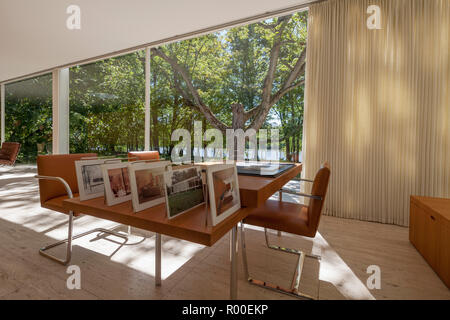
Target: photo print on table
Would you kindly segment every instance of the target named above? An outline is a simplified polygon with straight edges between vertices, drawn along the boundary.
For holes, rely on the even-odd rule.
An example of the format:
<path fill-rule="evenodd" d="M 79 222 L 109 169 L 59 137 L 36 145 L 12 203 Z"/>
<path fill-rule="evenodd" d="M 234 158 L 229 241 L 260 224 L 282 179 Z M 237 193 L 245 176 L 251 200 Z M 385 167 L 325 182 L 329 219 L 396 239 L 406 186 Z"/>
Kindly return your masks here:
<path fill-rule="evenodd" d="M 216 225 L 235 212 L 240 209 L 241 205 L 239 191 L 237 172 L 236 164 L 218 164 L 216 165 L 207 166 L 207 180 L 209 196 L 210 207 L 212 226 Z"/>
<path fill-rule="evenodd" d="M 90 159 L 88 160 L 81 160 L 75 161 L 75 166 L 79 193 L 80 201 L 96 198 L 104 195 L 104 184 L 102 168 L 101 166 L 105 163 L 106 159 Z"/>
<path fill-rule="evenodd" d="M 186 168 L 174 169 L 165 173 L 165 190 L 167 214 L 169 219 L 173 218 L 197 206 L 204 204 L 205 200 L 203 190 L 202 169 L 198 166 L 192 166 Z"/>
<path fill-rule="evenodd" d="M 131 200 L 131 188 L 129 175 L 128 168 L 128 163 L 125 162 L 121 163 L 113 163 L 103 164 L 102 167 L 103 176 L 105 187 L 105 196 L 107 205 L 110 206 Z"/>
<path fill-rule="evenodd" d="M 165 202 L 164 179 L 164 175 L 167 166 L 170 166 L 170 161 L 158 161 L 160 162 L 146 163 L 147 162 L 139 163 L 129 163 L 129 169 L 132 197 L 132 201 L 134 212 L 138 212 Z"/>

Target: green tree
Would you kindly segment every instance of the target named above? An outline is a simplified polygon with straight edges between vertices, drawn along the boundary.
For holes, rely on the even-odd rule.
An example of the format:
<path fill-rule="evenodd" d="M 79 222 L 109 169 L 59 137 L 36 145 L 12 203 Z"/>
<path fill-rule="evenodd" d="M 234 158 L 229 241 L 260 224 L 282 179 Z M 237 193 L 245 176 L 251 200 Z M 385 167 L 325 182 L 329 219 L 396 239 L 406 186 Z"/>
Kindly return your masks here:
<path fill-rule="evenodd" d="M 256 130 L 262 127 L 272 107 L 276 104 L 289 92 L 303 85 L 306 59 L 306 13 L 298 13 L 251 25 L 234 28 L 223 33 L 218 33 L 157 48 L 152 48 L 152 54 L 162 59 L 170 66 L 175 78 L 174 87 L 187 104 L 204 116 L 209 124 L 222 131 L 229 128 L 238 129 L 252 128 Z M 214 101 L 210 100 L 218 91 L 224 96 Z M 228 84 L 216 78 L 229 75 Z M 217 104 L 221 102 L 228 103 L 219 106 L 219 111 Z M 230 99 L 240 99 L 229 104 Z M 232 115 L 230 124 L 229 118 L 225 115 Z"/>
<path fill-rule="evenodd" d="M 88 65 L 71 68 L 70 73 L 70 152 L 82 152 L 91 151 L 106 155 L 112 155 L 133 150 L 143 149 L 144 139 L 144 99 L 145 95 L 144 64 L 143 51 L 98 62 Z"/>
<path fill-rule="evenodd" d="M 24 163 L 30 163 L 35 162 L 37 154 L 51 152 L 52 140 L 52 79 L 51 75 L 46 75 L 22 81 L 6 85 L 5 92 L 5 125 L 6 141 L 12 141 L 21 143 L 21 149 L 17 161 Z"/>

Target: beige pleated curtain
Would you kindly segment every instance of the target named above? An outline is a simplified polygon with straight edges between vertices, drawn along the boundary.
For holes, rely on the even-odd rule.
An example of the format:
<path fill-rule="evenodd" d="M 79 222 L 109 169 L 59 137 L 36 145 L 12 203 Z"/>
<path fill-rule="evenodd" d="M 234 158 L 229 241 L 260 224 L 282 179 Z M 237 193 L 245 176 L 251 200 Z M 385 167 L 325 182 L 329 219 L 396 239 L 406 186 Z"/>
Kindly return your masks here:
<path fill-rule="evenodd" d="M 304 171 L 306 176 L 313 177 L 321 162 L 326 159 L 331 163 L 332 173 L 324 214 L 340 217 L 403 225 L 409 225 L 409 195 L 420 195 L 450 198 L 450 0 L 330 0 L 310 6 L 309 14 L 303 149 Z M 381 30 L 369 30 L 366 24 L 367 18 L 371 15 L 366 12 L 369 5 L 378 5 L 381 10 Z"/>

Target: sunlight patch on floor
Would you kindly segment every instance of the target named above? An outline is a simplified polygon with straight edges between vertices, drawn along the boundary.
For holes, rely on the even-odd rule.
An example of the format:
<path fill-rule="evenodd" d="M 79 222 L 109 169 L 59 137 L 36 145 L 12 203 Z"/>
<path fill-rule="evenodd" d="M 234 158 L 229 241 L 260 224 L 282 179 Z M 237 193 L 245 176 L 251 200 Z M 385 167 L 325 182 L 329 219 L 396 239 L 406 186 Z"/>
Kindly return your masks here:
<path fill-rule="evenodd" d="M 347 299 L 364 300 L 376 300 L 364 283 L 360 280 L 346 263 L 328 243 L 318 231 L 314 240 L 314 251 L 317 252 L 317 247 L 320 247 L 322 259 L 320 265 L 320 271 L 319 280 L 332 283 L 335 288 Z"/>
<path fill-rule="evenodd" d="M 352 270 L 338 254 L 328 243 L 322 235 L 318 231 L 314 239 L 304 238 L 304 241 L 312 243 L 312 247 L 310 252 L 305 248 L 299 247 L 293 247 L 293 249 L 297 249 L 313 254 L 322 256 L 320 263 L 319 280 L 330 283 L 335 287 L 342 296 L 347 299 L 363 300 L 373 300 L 375 299 L 366 286 L 355 274 Z M 290 234 L 282 233 L 282 237 L 276 237 L 276 231 L 268 230 L 272 242 L 280 242 L 282 243 L 289 242 L 289 239 L 295 240 L 297 236 Z M 246 229 L 256 230 L 262 233 L 264 232 L 264 228 L 249 225 L 245 225 Z"/>

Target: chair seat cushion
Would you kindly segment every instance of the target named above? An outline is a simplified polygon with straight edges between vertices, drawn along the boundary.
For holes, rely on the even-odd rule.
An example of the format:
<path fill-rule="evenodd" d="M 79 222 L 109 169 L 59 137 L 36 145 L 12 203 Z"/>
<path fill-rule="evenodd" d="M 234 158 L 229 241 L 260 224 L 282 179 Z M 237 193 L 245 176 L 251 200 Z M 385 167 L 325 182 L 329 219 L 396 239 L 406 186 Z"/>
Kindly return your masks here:
<path fill-rule="evenodd" d="M 4 162 L 5 164 L 9 164 L 11 165 L 15 163 L 20 147 L 20 143 L 14 142 L 3 142 L 0 151 L 0 160 L 5 161 L 9 161 L 9 163 Z"/>
<path fill-rule="evenodd" d="M 12 165 L 12 162 L 8 160 L 6 160 L 0 159 L 0 164 L 3 165 Z"/>
<path fill-rule="evenodd" d="M 67 194 L 63 196 L 59 196 L 48 200 L 43 203 L 42 202 L 42 207 L 52 210 L 68 214 L 70 212 L 69 211 L 63 208 L 63 201 L 69 198 Z M 79 196 L 79 194 L 77 193 L 72 195 L 74 198 Z M 81 214 L 79 213 L 75 213 L 74 211 L 74 216 L 77 216 Z"/>
<path fill-rule="evenodd" d="M 0 150 L 0 160 L 6 160 L 10 161 L 11 156 L 10 155 L 9 153 L 3 150 Z"/>
<path fill-rule="evenodd" d="M 308 226 L 308 207 L 301 204 L 286 202 L 275 200 L 267 200 L 264 205 L 254 210 L 245 219 L 243 223 L 257 226 L 271 229 L 290 233 L 310 237 L 315 237 L 315 230 L 311 230 Z"/>

